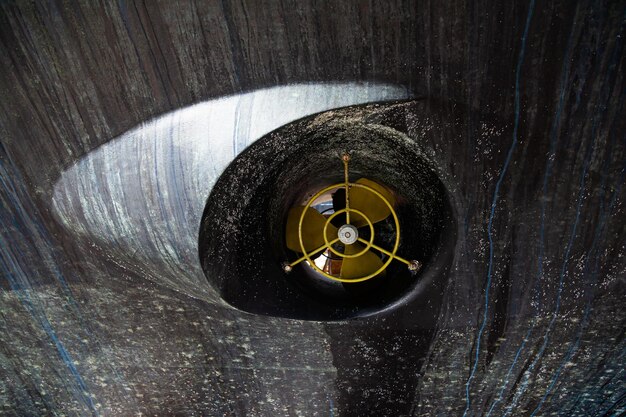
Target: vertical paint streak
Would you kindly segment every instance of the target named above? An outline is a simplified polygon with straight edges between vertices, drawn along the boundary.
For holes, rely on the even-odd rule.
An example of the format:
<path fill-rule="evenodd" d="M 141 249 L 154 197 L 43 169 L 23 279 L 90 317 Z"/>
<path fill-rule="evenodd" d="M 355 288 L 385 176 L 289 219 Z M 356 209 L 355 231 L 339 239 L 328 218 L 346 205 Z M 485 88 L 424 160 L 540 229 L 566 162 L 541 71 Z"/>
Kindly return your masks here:
<path fill-rule="evenodd" d="M 516 69 L 515 84 L 515 107 L 513 136 L 511 145 L 507 154 L 505 162 L 495 187 L 491 208 L 487 231 L 489 242 L 489 260 L 487 276 L 487 281 L 485 287 L 485 296 L 483 316 L 481 325 L 477 336 L 474 362 L 470 374 L 466 383 L 466 406 L 463 415 L 465 417 L 471 407 L 470 390 L 471 382 L 475 375 L 478 365 L 481 341 L 488 318 L 489 294 L 491 284 L 494 252 L 493 237 L 492 233 L 493 221 L 498 198 L 501 185 L 505 176 L 518 140 L 517 136 L 518 134 L 520 110 L 520 85 L 521 71 L 524 58 L 527 38 L 535 4 L 535 0 L 531 0 L 521 41 L 521 46 Z"/>
<path fill-rule="evenodd" d="M 242 81 L 241 66 L 238 61 L 240 60 L 242 55 L 240 43 L 235 32 L 237 27 L 233 20 L 233 14 L 230 7 L 229 2 L 222 0 L 220 2 L 220 7 L 224 20 L 225 27 L 230 43 L 230 49 L 232 52 L 232 71 L 233 77 L 232 84 L 235 89 L 241 91 L 242 87 Z"/>
<path fill-rule="evenodd" d="M 71 375 L 76 386 L 77 396 L 91 411 L 93 416 L 98 414 L 86 384 L 77 369 L 71 356 L 57 335 L 39 302 L 31 298 L 28 274 L 22 267 L 11 249 L 19 246 L 10 237 L 10 227 L 4 227 L 0 230 L 6 230 L 8 233 L 0 233 L 0 270 L 8 282 L 11 289 L 17 294 L 18 298 L 24 307 L 44 331 L 54 345 L 59 356 Z M 13 208 L 20 213 L 27 213 L 26 209 L 18 199 L 19 193 L 10 173 L 5 165 L 5 159 L 0 157 L 0 195 L 7 196 Z M 23 221 L 7 209 L 0 220 L 4 226 L 11 224 L 19 228 Z"/>
<path fill-rule="evenodd" d="M 604 416 L 609 415 L 610 412 L 611 417 L 623 417 L 626 410 L 626 389 L 622 389 L 622 391 L 620 391 L 620 395 L 616 401 L 602 414 Z M 595 415 L 600 415 L 599 413 Z"/>
<path fill-rule="evenodd" d="M 492 404 L 487 414 L 487 417 L 491 415 L 496 405 L 501 402 L 503 397 L 504 391 L 508 385 L 510 376 L 520 356 L 520 355 L 529 339 L 536 322 L 537 321 L 533 320 L 533 324 L 529 328 L 525 336 L 516 353 L 513 361 L 506 374 L 504 382 L 502 385 L 497 398 Z"/>
<path fill-rule="evenodd" d="M 600 410 L 605 403 L 612 397 L 613 391 L 608 395 L 606 394 L 602 395 L 604 391 L 608 391 L 607 387 L 615 381 L 621 386 L 625 384 L 623 384 L 624 379 L 622 375 L 626 369 L 622 368 L 619 372 L 615 373 L 609 380 L 605 382 L 593 393 L 598 395 L 590 397 L 593 398 L 602 397 L 600 402 L 592 400 L 592 406 L 595 406 L 595 410 Z M 568 413 L 568 415 L 574 415 L 574 411 L 578 410 L 582 406 L 589 400 L 586 398 L 581 401 L 577 401 L 572 409 Z M 618 355 L 614 355 L 616 363 L 623 363 L 624 356 L 626 355 L 626 347 L 624 347 Z M 590 415 L 591 411 L 585 408 L 582 412 Z M 600 412 L 596 413 L 600 415 Z"/>
<path fill-rule="evenodd" d="M 558 367 L 553 376 L 552 380 L 541 399 L 531 414 L 531 416 L 535 416 L 542 406 L 547 398 L 554 388 L 563 370 L 576 351 L 577 351 L 581 341 L 582 335 L 585 325 L 588 321 L 591 308 L 591 298 L 587 303 L 587 304 L 582 322 L 578 330 L 576 340 L 571 345 L 566 355 Z M 589 257 L 591 257 L 591 253 L 595 251 L 601 231 L 603 228 L 604 224 L 598 226 L 592 246 L 589 252 Z M 597 261 L 592 275 L 593 276 L 597 275 Z M 586 276 L 589 261 L 587 260 L 584 273 Z M 606 214 L 604 220 L 606 220 Z"/>
<path fill-rule="evenodd" d="M 233 158 L 237 156 L 240 152 L 242 150 L 240 146 L 239 133 L 241 114 L 241 105 L 243 100 L 242 96 L 238 96 L 236 99 L 235 113 L 234 118 L 234 126 L 233 124 L 232 134 Z"/>
<path fill-rule="evenodd" d="M 553 328 L 560 311 L 561 303 L 561 298 L 563 290 L 566 272 L 569 262 L 571 249 L 573 245 L 580 220 L 580 215 L 582 208 L 582 203 L 584 200 L 584 192 L 586 188 L 586 178 L 591 161 L 592 151 L 595 140 L 591 139 L 586 151 L 582 170 L 580 175 L 579 186 L 574 223 L 569 237 L 559 275 L 559 282 L 554 310 L 550 321 L 543 337 L 543 342 L 533 361 L 525 373 L 526 376 L 530 375 L 543 355 L 543 353 L 549 342 L 549 336 Z M 525 391 L 530 378 L 526 377 L 515 397 L 517 398 L 507 409 L 504 415 L 508 415 L 516 404 L 518 400 Z"/>
<path fill-rule="evenodd" d="M 591 136 L 588 147 L 585 153 L 585 157 L 580 178 L 580 186 L 577 201 L 575 220 L 570 234 L 559 277 L 559 285 L 557 293 L 556 304 L 550 321 L 543 337 L 543 342 L 540 349 L 526 372 L 526 376 L 524 382 L 520 388 L 520 392 L 515 396 L 518 400 L 526 389 L 528 385 L 530 372 L 532 372 L 541 358 L 549 342 L 549 337 L 552 331 L 560 310 L 564 281 L 571 251 L 580 219 L 580 214 L 584 198 L 585 182 L 591 161 L 596 140 L 599 121 L 602 114 L 606 111 L 607 105 L 598 105 L 598 110 L 593 118 Z M 576 341 L 572 343 L 563 361 L 554 373 L 552 380 L 541 399 L 531 414 L 532 417 L 537 413 L 554 387 L 566 363 L 578 347 L 582 333 L 583 328 L 589 317 L 591 299 L 587 303 L 584 315 L 579 329 Z M 612 73 L 615 68 L 616 56 L 615 52 L 621 50 L 619 43 L 620 34 L 618 36 L 618 44 L 614 51 L 606 78 L 610 79 Z M 594 236 L 594 240 L 592 244 L 592 248 L 589 252 L 590 258 L 594 247 L 597 243 L 598 236 Z M 507 413 L 511 411 L 512 405 L 507 409 Z M 612 209 L 613 201 L 608 209 Z M 585 266 L 585 274 L 586 276 L 587 266 Z M 605 98 L 608 100 L 608 93 Z"/>
<path fill-rule="evenodd" d="M 545 226 L 547 194 L 548 184 L 555 158 L 557 141 L 557 132 L 560 124 L 561 116 L 564 105 L 570 71 L 570 63 L 572 47 L 576 25 L 576 12 L 564 55 L 561 73 L 559 100 L 550 131 L 550 147 L 546 161 L 546 165 L 543 179 L 539 235 L 539 245 L 536 278 L 534 292 L 536 294 L 540 294 L 541 278 L 543 274 L 543 266 L 545 247 Z M 509 383 L 510 376 L 537 322 L 537 318 L 535 317 L 516 353 L 505 377 L 497 398 L 492 404 L 487 415 L 489 417 L 497 404 L 501 402 L 505 390 Z M 540 303 L 535 310 L 535 315 L 537 316 L 541 307 Z"/>
<path fill-rule="evenodd" d="M 543 396 L 531 415 L 534 416 L 539 410 L 556 384 L 566 364 L 577 350 L 580 344 L 584 328 L 588 322 L 591 309 L 591 304 L 593 300 L 593 295 L 588 297 L 585 309 L 584 315 L 578 330 L 576 340 L 571 345 L 565 357 L 555 372 L 551 382 Z M 599 240 L 602 232 L 612 211 L 625 179 L 626 167 L 626 163 L 622 169 L 622 174 L 613 193 L 611 201 L 599 220 L 589 254 L 585 263 L 583 276 L 587 275 L 590 261 L 592 254 L 596 249 L 599 244 Z M 618 53 L 621 49 L 621 31 L 617 39 L 608 73 L 606 78 L 610 80 L 616 66 Z M 595 281 L 599 267 L 599 258 L 601 254 L 601 250 L 597 249 L 596 261 L 591 274 L 592 281 Z M 606 186 L 606 171 L 600 188 L 602 191 L 599 197 L 599 204 L 602 211 L 602 203 L 604 199 L 604 190 Z M 609 162 L 611 158 L 612 140 L 607 150 L 606 165 L 605 170 L 608 169 Z M 617 108 L 622 109 L 624 95 L 622 94 L 619 107 Z M 592 132 L 594 139 L 597 132 Z M 607 110 L 605 105 L 603 111 Z M 608 101 L 608 93 L 606 98 Z"/>
<path fill-rule="evenodd" d="M 607 396 L 605 395 L 601 402 L 597 405 L 596 410 L 599 410 L 593 415 L 596 416 L 602 415 L 604 416 L 609 413 L 610 410 L 619 400 L 613 402 L 611 406 L 603 412 L 601 407 L 614 396 L 612 392 L 611 394 Z M 624 373 L 625 369 L 623 368 L 611 379 L 617 379 L 618 383 L 621 387 L 621 391 L 618 391 L 618 398 L 622 398 L 626 393 L 626 388 L 624 388 L 623 378 L 620 376 Z M 626 347 L 624 347 L 618 356 L 618 363 L 622 363 L 621 359 L 626 355 Z"/>

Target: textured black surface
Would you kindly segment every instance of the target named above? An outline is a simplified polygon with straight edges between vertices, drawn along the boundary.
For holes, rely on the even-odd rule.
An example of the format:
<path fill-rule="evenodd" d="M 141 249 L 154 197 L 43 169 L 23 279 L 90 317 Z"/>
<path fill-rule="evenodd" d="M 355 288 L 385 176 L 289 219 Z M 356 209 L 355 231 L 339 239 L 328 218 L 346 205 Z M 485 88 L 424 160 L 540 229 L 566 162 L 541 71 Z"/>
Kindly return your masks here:
<path fill-rule="evenodd" d="M 204 211 L 199 238 L 199 254 L 207 279 L 226 302 L 244 311 L 300 319 L 334 320 L 371 314 L 401 303 L 440 305 L 439 293 L 446 281 L 455 246 L 456 224 L 445 186 L 438 178 L 437 169 L 429 160 L 416 137 L 425 132 L 416 129 L 409 138 L 408 113 L 427 120 L 430 111 L 425 101 L 381 103 L 329 111 L 289 124 L 254 143 L 235 159 L 214 186 Z M 293 261 L 301 256 L 288 250 L 285 244 L 285 223 L 289 210 L 322 189 L 345 181 L 341 156 L 350 154 L 349 174 L 351 182 L 363 177 L 385 184 L 393 184 L 400 227 L 400 244 L 397 254 L 405 259 L 418 260 L 424 265 L 419 274 L 411 274 L 405 264 L 396 261 L 389 264 L 384 277 L 345 286 L 327 279 L 312 278 L 300 265 L 285 275 L 281 263 Z M 396 237 L 394 221 L 390 218 L 377 226 L 377 244 L 391 250 Z M 385 229 L 390 238 L 383 240 Z"/>
<path fill-rule="evenodd" d="M 231 1 L 200 2 L 1 2 L 0 7 L 0 271 L 0 413 L 11 415 L 229 415 L 245 416 L 570 415 L 619 415 L 626 408 L 624 308 L 626 262 L 624 69 L 625 8 L 624 1 L 501 2 Z M 381 81 L 406 87 L 414 96 L 425 97 L 426 112 L 406 110 L 407 135 L 417 141 L 434 163 L 457 208 L 458 234 L 448 278 L 429 321 L 417 316 L 424 306 L 408 303 L 371 318 L 324 323 L 256 316 L 228 308 L 200 281 L 178 280 L 168 260 L 178 248 L 154 244 L 161 254 L 131 262 L 134 251 L 103 238 L 117 225 L 103 221 L 88 224 L 95 236 L 79 237 L 56 214 L 52 203 L 55 184 L 67 168 L 115 137 L 153 117 L 204 100 L 293 82 Z M 97 200 L 103 211 L 121 210 L 148 196 L 135 195 Z M 149 237 L 168 225 L 166 221 L 140 231 Z M 94 187 L 109 179 L 94 168 Z"/>

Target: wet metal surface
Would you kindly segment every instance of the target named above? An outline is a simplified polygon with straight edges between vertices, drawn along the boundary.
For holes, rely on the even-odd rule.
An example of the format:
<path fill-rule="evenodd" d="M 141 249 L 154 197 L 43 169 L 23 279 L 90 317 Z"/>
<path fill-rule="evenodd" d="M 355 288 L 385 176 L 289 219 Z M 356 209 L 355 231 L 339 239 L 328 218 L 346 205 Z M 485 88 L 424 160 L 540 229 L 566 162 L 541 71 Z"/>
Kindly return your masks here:
<path fill-rule="evenodd" d="M 626 261 L 624 69 L 625 9 L 621 1 L 419 2 L 304 1 L 238 1 L 0 2 L 0 415 L 420 416 L 621 415 L 626 409 Z M 401 94 L 423 99 L 402 108 L 402 124 L 383 110 L 367 123 L 394 129 L 401 125 L 434 164 L 453 201 L 458 229 L 447 281 L 432 304 L 403 303 L 371 317 L 322 323 L 243 313 L 222 303 L 204 279 L 193 239 L 211 181 L 257 134 L 238 131 L 252 124 L 233 122 L 242 117 L 260 121 L 258 135 L 310 113 Z M 217 122 L 233 140 L 216 142 L 210 128 L 198 154 L 183 145 L 200 131 L 183 122 L 192 108 L 208 111 L 199 128 Z M 315 102 L 296 99 L 282 109 L 271 94 L 309 87 Z M 262 92 L 267 119 L 254 106 L 237 115 L 236 97 L 254 98 Z M 365 95 L 354 102 L 333 88 L 351 84 Z M 387 86 L 382 97 L 369 86 Z M 314 86 L 333 86 L 328 96 Z M 417 315 L 429 308 L 432 319 Z"/>
<path fill-rule="evenodd" d="M 343 83 L 339 84 L 308 84 L 277 87 L 216 99 L 172 112 L 140 126 L 92 151 L 63 173 L 55 185 L 52 203 L 55 216 L 76 238 L 96 243 L 105 248 L 119 262 L 150 271 L 149 277 L 166 286 L 189 295 L 207 300 L 215 299 L 208 287 L 198 261 L 198 233 L 202 213 L 211 189 L 228 164 L 243 150 L 261 137 L 285 124 L 324 110 L 371 102 L 407 99 L 406 89 L 393 85 Z"/>

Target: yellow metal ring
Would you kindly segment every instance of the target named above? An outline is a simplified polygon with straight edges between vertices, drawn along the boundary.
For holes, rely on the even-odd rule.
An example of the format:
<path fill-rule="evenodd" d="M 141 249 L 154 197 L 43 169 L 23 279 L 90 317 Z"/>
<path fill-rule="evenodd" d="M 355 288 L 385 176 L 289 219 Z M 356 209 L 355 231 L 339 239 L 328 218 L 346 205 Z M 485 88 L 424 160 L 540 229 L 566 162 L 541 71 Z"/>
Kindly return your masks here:
<path fill-rule="evenodd" d="M 393 260 L 397 251 L 399 245 L 400 239 L 400 227 L 398 218 L 393 207 L 385 197 L 380 193 L 376 190 L 370 187 L 363 184 L 355 183 L 351 183 L 350 186 L 354 186 L 362 188 L 367 190 L 371 192 L 380 198 L 388 207 L 394 219 L 395 226 L 396 230 L 396 237 L 393 249 L 389 258 L 378 270 L 364 277 L 353 279 L 348 280 L 340 278 L 334 278 L 335 280 L 339 280 L 342 282 L 359 282 L 367 280 L 372 278 L 384 271 Z"/>
<path fill-rule="evenodd" d="M 372 246 L 374 238 L 374 230 L 373 225 L 369 219 L 365 214 L 360 211 L 353 209 L 342 209 L 332 214 L 327 220 L 324 226 L 323 236 L 326 243 L 327 248 L 332 252 L 337 255 L 343 258 L 354 258 L 358 257 L 362 255 L 369 250 Z M 360 252 L 356 254 L 349 255 L 343 254 L 335 250 L 330 244 L 327 238 L 326 233 L 329 224 L 334 217 L 340 214 L 348 211 L 357 213 L 364 218 L 367 222 L 369 226 L 370 230 L 370 239 L 365 248 Z"/>
<path fill-rule="evenodd" d="M 305 249 L 302 237 L 302 225 L 305 214 L 315 200 L 323 194 L 333 189 L 345 187 L 346 183 L 342 183 L 329 186 L 321 190 L 309 199 L 300 217 L 298 227 L 298 236 L 301 249 L 304 256 L 311 267 L 324 276 L 332 280 L 340 282 L 352 283 L 361 282 L 370 279 L 384 271 L 394 258 L 398 248 L 400 240 L 400 229 L 398 217 L 389 201 L 380 193 L 376 190 L 363 184 L 355 183 L 347 183 L 351 187 L 358 187 L 363 188 L 371 192 L 380 198 L 389 208 L 394 220 L 396 231 L 396 238 L 394 247 L 389 258 L 378 270 L 371 274 L 364 277 L 353 279 L 345 279 L 328 274 L 319 268 L 313 261 Z M 324 230 L 324 239 L 326 243 L 326 247 L 331 248 L 326 238 L 326 234 Z"/>

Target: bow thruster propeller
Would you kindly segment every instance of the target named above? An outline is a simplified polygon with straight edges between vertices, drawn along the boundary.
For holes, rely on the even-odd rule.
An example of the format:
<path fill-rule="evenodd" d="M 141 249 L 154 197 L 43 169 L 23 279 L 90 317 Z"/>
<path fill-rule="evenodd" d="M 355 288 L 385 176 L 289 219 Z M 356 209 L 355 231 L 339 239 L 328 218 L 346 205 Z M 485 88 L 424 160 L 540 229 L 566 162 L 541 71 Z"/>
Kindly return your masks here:
<path fill-rule="evenodd" d="M 383 186 L 367 178 L 362 178 L 354 183 L 349 182 L 348 168 L 350 159 L 349 155 L 343 155 L 344 182 L 326 187 L 311 197 L 306 205 L 294 207 L 289 211 L 286 226 L 286 244 L 289 249 L 303 255 L 295 261 L 283 264 L 284 271 L 290 272 L 294 266 L 301 262 L 305 261 L 320 274 L 332 280 L 351 283 L 364 281 L 384 274 L 387 267 L 394 259 L 406 264 L 411 271 L 417 271 L 421 266 L 420 261 L 409 261 L 396 254 L 400 241 L 400 227 L 398 217 L 394 210 L 395 198 L 392 192 Z M 385 220 L 391 216 L 395 226 L 395 238 L 392 249 L 388 250 L 374 243 L 375 233 L 374 224 Z M 320 196 L 333 191 L 333 213 L 325 216 L 311 206 Z M 316 264 L 312 259 L 322 253 L 328 256 L 323 268 Z M 332 261 L 341 262 L 338 274 L 332 265 Z M 333 221 L 341 223 L 340 227 L 334 226 Z M 388 255 L 384 261 L 380 254 Z M 369 239 L 364 238 L 369 230 Z"/>

